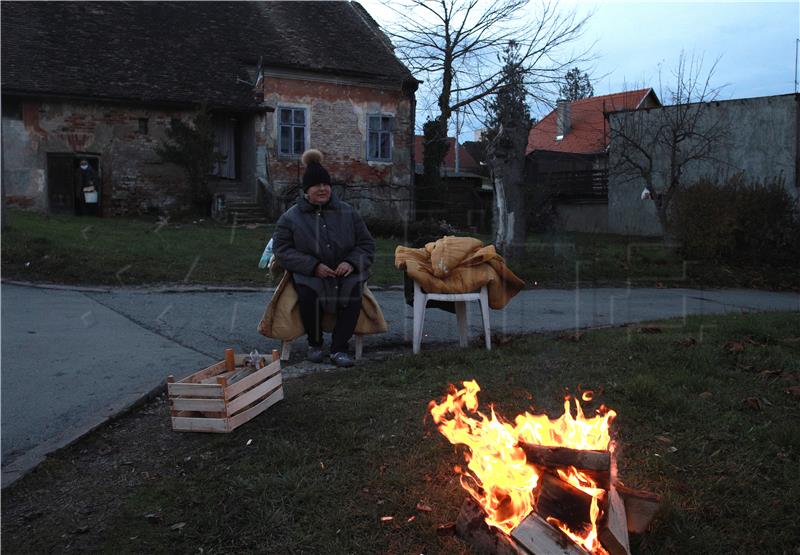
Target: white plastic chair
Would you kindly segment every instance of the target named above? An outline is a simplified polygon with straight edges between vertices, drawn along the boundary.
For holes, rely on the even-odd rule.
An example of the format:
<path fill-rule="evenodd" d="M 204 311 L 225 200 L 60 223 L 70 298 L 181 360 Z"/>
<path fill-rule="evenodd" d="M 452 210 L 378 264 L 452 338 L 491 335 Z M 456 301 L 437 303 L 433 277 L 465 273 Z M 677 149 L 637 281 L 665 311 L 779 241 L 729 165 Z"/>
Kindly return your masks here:
<path fill-rule="evenodd" d="M 468 345 L 466 314 L 466 301 L 479 301 L 483 323 L 486 349 L 491 351 L 491 343 L 489 309 L 487 287 L 483 286 L 479 291 L 469 293 L 455 294 L 427 293 L 423 292 L 419 284 L 414 280 L 413 323 L 413 354 L 419 353 L 422 339 L 426 305 L 429 300 L 454 302 L 456 313 L 459 336 L 459 344 L 462 348 Z"/>

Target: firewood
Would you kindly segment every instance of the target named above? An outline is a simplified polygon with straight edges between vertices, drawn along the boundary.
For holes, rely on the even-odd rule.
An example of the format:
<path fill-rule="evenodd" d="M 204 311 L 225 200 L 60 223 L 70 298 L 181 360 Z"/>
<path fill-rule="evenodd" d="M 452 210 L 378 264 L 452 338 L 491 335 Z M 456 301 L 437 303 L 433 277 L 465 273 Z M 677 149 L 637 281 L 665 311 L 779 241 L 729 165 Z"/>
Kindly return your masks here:
<path fill-rule="evenodd" d="M 608 551 L 610 555 L 630 555 L 630 551 L 625 506 L 616 489 L 613 487 L 607 492 L 607 508 L 601 525 L 598 530 L 598 537 L 604 548 Z"/>
<path fill-rule="evenodd" d="M 520 442 L 520 446 L 525 453 L 528 463 L 548 469 L 565 469 L 571 465 L 596 482 L 598 488 L 609 489 L 611 481 L 611 456 L 608 451 L 592 450 L 583 450 L 561 447 L 543 446 L 524 442 Z"/>
<path fill-rule="evenodd" d="M 512 532 L 512 538 L 533 555 L 590 555 L 587 551 L 575 543 L 559 530 L 548 523 L 540 516 L 534 512 L 524 519 Z"/>
<path fill-rule="evenodd" d="M 580 531 L 591 525 L 591 510 L 592 496 L 551 474 L 545 473 L 541 477 L 537 493 L 537 503 L 534 511 L 543 518 L 554 517 L 574 531 Z"/>
<path fill-rule="evenodd" d="M 637 534 L 645 532 L 660 508 L 661 499 L 659 495 L 647 491 L 630 488 L 618 481 L 615 487 L 621 498 L 624 504 L 628 532 Z"/>
<path fill-rule="evenodd" d="M 470 545 L 475 553 L 481 555 L 530 555 L 527 551 L 516 544 L 510 537 L 493 527 L 486 524 L 485 519 L 485 513 L 473 499 L 467 498 L 463 504 L 455 524 L 456 532 L 461 539 Z"/>

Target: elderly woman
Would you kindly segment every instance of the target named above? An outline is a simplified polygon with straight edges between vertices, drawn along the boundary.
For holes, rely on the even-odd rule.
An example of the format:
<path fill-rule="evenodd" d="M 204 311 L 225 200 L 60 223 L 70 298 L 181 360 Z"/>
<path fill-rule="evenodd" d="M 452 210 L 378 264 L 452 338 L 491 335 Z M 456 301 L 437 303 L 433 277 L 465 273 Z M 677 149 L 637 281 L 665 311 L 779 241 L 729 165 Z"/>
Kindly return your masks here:
<path fill-rule="evenodd" d="M 362 218 L 352 206 L 338 199 L 332 192 L 330 175 L 322 165 L 323 157 L 319 150 L 310 149 L 303 154 L 302 161 L 306 168 L 302 181 L 303 193 L 296 203 L 279 218 L 273 238 L 273 246 L 275 257 L 282 267 L 291 273 L 298 296 L 301 319 L 308 335 L 308 360 L 318 363 L 323 361 L 322 313 L 327 312 L 336 314 L 330 350 L 330 359 L 338 367 L 351 367 L 354 361 L 348 353 L 348 343 L 354 332 L 361 308 L 362 290 L 374 258 L 375 243 Z"/>

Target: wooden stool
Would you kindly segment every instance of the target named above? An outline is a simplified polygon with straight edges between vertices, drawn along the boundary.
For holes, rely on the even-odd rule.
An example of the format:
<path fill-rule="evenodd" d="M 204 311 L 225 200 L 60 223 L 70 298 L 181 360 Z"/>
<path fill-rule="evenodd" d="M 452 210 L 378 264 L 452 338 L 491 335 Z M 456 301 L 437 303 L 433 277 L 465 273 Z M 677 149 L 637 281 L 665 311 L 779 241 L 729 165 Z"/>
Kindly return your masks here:
<path fill-rule="evenodd" d="M 456 294 L 424 293 L 418 283 L 414 280 L 413 323 L 413 338 L 412 345 L 414 354 L 419 353 L 420 349 L 427 302 L 431 300 L 455 302 L 455 306 L 459 335 L 459 345 L 463 347 L 467 346 L 466 301 L 480 301 L 485 338 L 486 349 L 491 351 L 491 341 L 488 296 L 486 285 L 478 291 L 470 293 Z"/>

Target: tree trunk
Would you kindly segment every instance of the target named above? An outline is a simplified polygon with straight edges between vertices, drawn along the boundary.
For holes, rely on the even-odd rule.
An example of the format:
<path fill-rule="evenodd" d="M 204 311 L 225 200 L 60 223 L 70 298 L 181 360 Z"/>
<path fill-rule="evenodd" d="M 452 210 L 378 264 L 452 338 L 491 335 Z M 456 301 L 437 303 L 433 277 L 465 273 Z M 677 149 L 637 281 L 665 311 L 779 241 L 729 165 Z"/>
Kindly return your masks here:
<path fill-rule="evenodd" d="M 495 246 L 502 255 L 509 259 L 520 259 L 524 254 L 524 248 L 527 226 L 524 200 L 519 181 L 511 180 L 507 182 L 502 175 L 496 175 L 494 181 L 495 203 L 494 210 Z"/>
<path fill-rule="evenodd" d="M 529 127 L 522 122 L 514 122 L 503 126 L 489 147 L 489 160 L 494 174 L 495 206 L 494 214 L 495 246 L 505 258 L 518 260 L 524 256 L 527 225 L 527 209 L 523 190 L 525 178 L 525 150 L 527 143 Z"/>
<path fill-rule="evenodd" d="M 426 217 L 430 216 L 437 218 L 443 216 L 446 200 L 442 190 L 441 167 L 449 147 L 447 140 L 447 122 L 441 116 L 435 120 L 427 122 L 424 126 L 423 163 L 423 185 L 417 189 L 417 195 L 418 214 L 426 213 Z"/>

